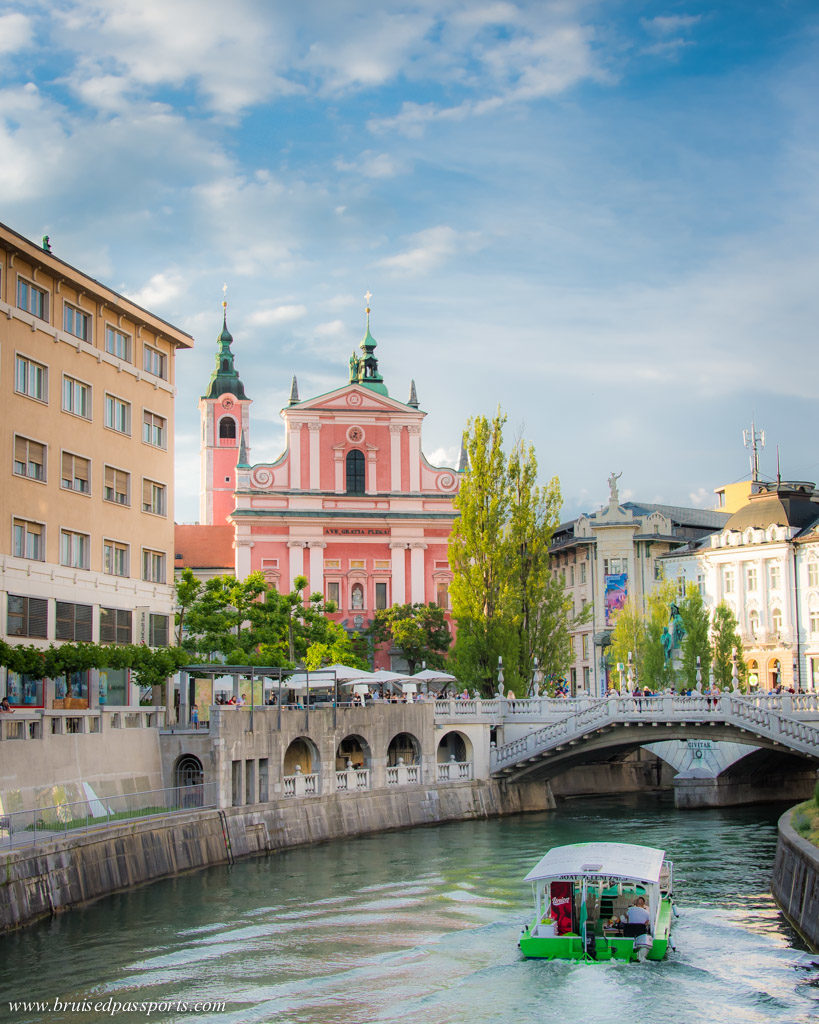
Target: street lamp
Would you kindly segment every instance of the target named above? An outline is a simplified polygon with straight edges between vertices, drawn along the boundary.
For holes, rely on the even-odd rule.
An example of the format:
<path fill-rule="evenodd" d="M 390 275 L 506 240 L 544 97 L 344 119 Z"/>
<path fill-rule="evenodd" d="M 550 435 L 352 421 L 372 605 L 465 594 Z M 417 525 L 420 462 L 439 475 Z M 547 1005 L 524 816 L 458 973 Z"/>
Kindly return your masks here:
<path fill-rule="evenodd" d="M 498 695 L 502 698 L 504 694 L 503 693 L 504 678 L 502 660 L 502 655 L 499 655 L 498 660 Z"/>
<path fill-rule="evenodd" d="M 738 676 L 737 659 L 737 653 L 736 648 L 732 648 L 732 692 L 736 694 L 739 690 Z"/>
<path fill-rule="evenodd" d="M 630 650 L 628 656 L 627 685 L 629 694 L 633 691 L 633 666 L 632 662 L 633 654 Z"/>

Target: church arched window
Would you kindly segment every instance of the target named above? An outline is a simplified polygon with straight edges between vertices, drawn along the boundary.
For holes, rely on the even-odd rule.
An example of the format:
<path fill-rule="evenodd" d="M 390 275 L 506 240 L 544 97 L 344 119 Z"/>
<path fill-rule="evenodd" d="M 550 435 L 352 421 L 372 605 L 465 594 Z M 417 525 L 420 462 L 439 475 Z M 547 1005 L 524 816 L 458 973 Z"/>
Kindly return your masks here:
<path fill-rule="evenodd" d="M 219 435 L 220 439 L 236 439 L 236 423 L 232 416 L 224 416 L 219 423 Z"/>
<path fill-rule="evenodd" d="M 346 492 L 350 494 L 365 494 L 365 461 L 363 453 L 359 450 L 353 449 L 347 454 L 346 461 Z"/>

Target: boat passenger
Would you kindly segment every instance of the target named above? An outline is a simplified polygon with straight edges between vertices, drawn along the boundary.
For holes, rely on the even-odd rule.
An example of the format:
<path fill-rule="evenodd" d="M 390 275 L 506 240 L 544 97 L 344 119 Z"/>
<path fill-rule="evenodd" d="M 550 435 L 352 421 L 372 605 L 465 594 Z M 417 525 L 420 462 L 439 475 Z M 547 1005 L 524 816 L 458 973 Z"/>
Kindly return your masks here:
<path fill-rule="evenodd" d="M 631 907 L 628 908 L 627 915 L 627 924 L 635 926 L 642 926 L 643 932 L 648 932 L 649 928 L 650 916 L 646 905 L 646 901 L 643 896 L 639 896 Z"/>

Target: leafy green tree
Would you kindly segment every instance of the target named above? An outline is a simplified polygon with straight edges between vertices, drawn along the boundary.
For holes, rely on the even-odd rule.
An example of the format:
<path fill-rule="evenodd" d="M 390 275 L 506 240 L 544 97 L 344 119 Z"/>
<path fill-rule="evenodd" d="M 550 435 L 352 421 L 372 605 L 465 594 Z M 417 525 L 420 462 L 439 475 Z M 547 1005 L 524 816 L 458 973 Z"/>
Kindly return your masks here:
<path fill-rule="evenodd" d="M 399 605 L 376 611 L 375 616 L 367 631 L 374 647 L 387 643 L 397 648 L 408 664 L 409 673 L 413 674 L 422 661 L 432 668 L 442 668 L 452 640 L 443 609 L 434 604 L 415 603 Z"/>
<path fill-rule="evenodd" d="M 503 600 L 508 586 L 509 567 L 506 558 L 505 535 L 508 521 L 509 501 L 506 461 L 503 450 L 503 426 L 507 418 L 499 410 L 491 421 L 481 416 L 469 421 L 465 438 L 469 469 L 463 477 L 454 502 L 458 515 L 449 538 L 449 558 L 453 576 L 449 592 L 458 630 L 454 652 L 456 674 L 462 679 L 475 680 L 484 694 L 493 691 L 498 658 L 509 650 L 509 636 Z"/>
<path fill-rule="evenodd" d="M 633 597 L 629 597 L 619 611 L 612 631 L 608 657 L 611 667 L 616 670 L 618 664 L 623 664 L 623 677 L 625 682 L 630 653 L 633 674 L 632 687 L 642 678 L 643 661 L 647 639 L 645 619 L 641 609 Z M 619 689 L 620 680 L 618 675 L 613 675 L 612 678 Z"/>
<path fill-rule="evenodd" d="M 499 410 L 491 421 L 479 416 L 469 422 L 465 440 L 469 467 L 454 502 L 460 514 L 450 536 L 449 557 L 454 576 L 450 589 L 452 609 L 458 628 L 453 657 L 456 674 L 471 684 L 475 680 L 484 694 L 494 691 L 499 656 L 503 657 L 505 684 L 518 694 L 528 693 L 533 680 L 536 659 L 546 678 L 564 675 L 572 659 L 571 628 L 588 617 L 590 608 L 575 618 L 562 578 L 551 573 L 549 549 L 562 504 L 559 482 L 555 477 L 544 487 L 537 484 L 538 467 L 534 448 L 519 439 L 507 459 L 503 449 L 503 428 L 507 418 Z"/>
<path fill-rule="evenodd" d="M 669 624 L 670 606 L 677 598 L 676 582 L 664 579 L 645 600 L 645 613 L 635 599 L 629 597 L 618 614 L 612 634 L 609 658 L 611 664 L 622 663 L 626 672 L 629 652 L 633 653 L 634 685 L 647 686 L 658 691 L 674 685 L 672 661 L 666 661 L 662 640 L 663 630 Z"/>
<path fill-rule="evenodd" d="M 740 686 L 744 690 L 747 671 L 743 655 L 742 643 L 738 631 L 737 619 L 726 603 L 720 602 L 714 610 L 711 622 L 711 638 L 714 682 L 722 689 L 730 689 L 732 685 L 733 654 L 735 651 L 738 677 Z"/>
<path fill-rule="evenodd" d="M 695 689 L 697 681 L 697 658 L 700 657 L 700 669 L 701 681 L 706 686 L 708 682 L 711 663 L 710 626 L 710 616 L 698 587 L 688 582 L 684 599 L 679 604 L 679 609 L 686 631 L 686 635 L 682 644 L 682 670 L 685 689 Z"/>

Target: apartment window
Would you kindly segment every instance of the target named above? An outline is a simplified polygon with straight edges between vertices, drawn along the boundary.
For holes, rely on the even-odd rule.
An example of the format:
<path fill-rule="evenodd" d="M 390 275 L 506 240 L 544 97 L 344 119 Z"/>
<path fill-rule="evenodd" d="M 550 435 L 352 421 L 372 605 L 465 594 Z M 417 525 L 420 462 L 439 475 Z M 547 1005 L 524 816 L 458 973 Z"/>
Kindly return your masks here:
<path fill-rule="evenodd" d="M 166 557 L 164 553 L 152 550 L 144 549 L 142 555 L 142 579 L 149 582 L 161 583 L 165 583 L 167 578 L 166 569 Z"/>
<path fill-rule="evenodd" d="M 17 557 L 45 561 L 44 528 L 43 524 L 28 521 L 20 519 L 13 519 L 13 554 Z"/>
<path fill-rule="evenodd" d="M 61 529 L 60 536 L 60 564 L 72 568 L 85 569 L 89 568 L 90 537 L 85 534 Z"/>
<path fill-rule="evenodd" d="M 387 608 L 387 582 L 375 582 L 375 606 L 376 610 L 382 610 Z"/>
<path fill-rule="evenodd" d="M 808 562 L 808 587 L 819 587 L 819 563 L 813 562 Z"/>
<path fill-rule="evenodd" d="M 80 642 L 90 642 L 92 638 L 92 605 L 87 605 L 56 601 L 56 639 Z"/>
<path fill-rule="evenodd" d="M 760 629 L 760 624 L 759 613 L 754 610 L 750 611 L 748 616 L 749 632 L 752 639 L 756 639 L 759 635 Z"/>
<path fill-rule="evenodd" d="M 697 578 L 697 583 L 696 583 L 698 591 L 701 597 L 705 598 L 705 577 L 702 573 L 698 573 Z"/>
<path fill-rule="evenodd" d="M 734 594 L 735 578 L 733 569 L 729 569 L 725 568 L 723 572 L 723 589 L 725 594 Z"/>
<path fill-rule="evenodd" d="M 445 582 L 441 582 L 437 584 L 436 591 L 436 603 L 439 608 L 448 609 L 449 607 L 448 584 Z"/>
<path fill-rule="evenodd" d="M 61 459 L 61 487 L 83 493 L 90 493 L 90 460 L 67 452 L 62 452 Z"/>
<path fill-rule="evenodd" d="M 154 647 L 163 647 L 168 646 L 169 638 L 169 617 L 166 615 L 154 614 L 150 614 L 149 621 L 149 646 Z"/>
<path fill-rule="evenodd" d="M 769 564 L 769 585 L 771 590 L 778 590 L 781 585 L 781 568 L 779 564 L 773 562 Z"/>
<path fill-rule="evenodd" d="M 130 610 L 100 607 L 100 643 L 130 644 L 132 639 L 132 614 Z"/>
<path fill-rule="evenodd" d="M 144 442 L 163 449 L 167 447 L 167 423 L 166 419 L 144 409 L 143 416 L 143 440 Z"/>
<path fill-rule="evenodd" d="M 819 634 L 819 610 L 811 610 L 809 616 L 809 629 L 812 634 Z"/>
<path fill-rule="evenodd" d="M 573 564 L 570 568 L 570 586 L 575 586 L 575 568 Z"/>
<path fill-rule="evenodd" d="M 13 471 L 15 475 L 22 476 L 41 481 L 46 481 L 46 446 L 40 443 L 15 434 L 14 441 L 14 448 Z"/>
<path fill-rule="evenodd" d="M 130 505 L 130 474 L 114 467 L 105 465 L 104 470 L 104 483 L 103 494 L 104 500 L 114 502 L 125 506 Z"/>
<path fill-rule="evenodd" d="M 131 337 L 118 329 L 106 324 L 105 333 L 105 349 L 107 353 L 123 360 L 131 362 Z"/>
<path fill-rule="evenodd" d="M 126 577 L 129 575 L 129 545 L 111 540 L 105 540 L 103 544 L 103 572 L 110 575 Z"/>
<path fill-rule="evenodd" d="M 663 579 L 664 567 L 660 562 L 654 562 L 654 580 L 659 581 Z"/>
<path fill-rule="evenodd" d="M 15 391 L 43 402 L 47 402 L 48 374 L 47 367 L 18 354 L 15 359 Z"/>
<path fill-rule="evenodd" d="M 143 345 L 143 367 L 144 371 L 160 378 L 167 379 L 167 356 L 151 346 Z"/>
<path fill-rule="evenodd" d="M 589 634 L 585 633 L 582 636 L 582 659 L 588 659 L 589 655 Z"/>
<path fill-rule="evenodd" d="M 586 574 L 587 568 L 585 562 L 580 564 L 580 583 L 582 584 L 586 583 Z"/>
<path fill-rule="evenodd" d="M 121 433 L 131 435 L 131 408 L 130 404 L 112 395 L 105 394 L 105 426 Z"/>
<path fill-rule="evenodd" d="M 143 511 L 151 513 L 156 515 L 165 516 L 167 512 L 166 491 L 165 485 L 147 479 L 143 479 Z"/>
<path fill-rule="evenodd" d="M 757 585 L 758 581 L 757 570 L 755 566 L 748 566 L 746 569 L 746 588 L 749 592 L 757 590 Z"/>
<path fill-rule="evenodd" d="M 327 582 L 327 600 L 333 602 L 338 608 L 340 605 L 340 586 L 339 582 Z"/>
<path fill-rule="evenodd" d="M 64 312 L 63 321 L 63 328 L 65 332 L 74 336 L 84 341 L 89 341 L 90 337 L 90 316 L 75 307 L 65 303 L 63 307 Z"/>
<path fill-rule="evenodd" d="M 47 600 L 9 594 L 7 602 L 7 628 L 9 636 L 19 636 L 45 639 L 47 635 Z"/>
<path fill-rule="evenodd" d="M 771 617 L 771 624 L 772 632 L 777 635 L 780 635 L 782 630 L 782 613 L 780 609 L 776 608 L 772 610 Z"/>
<path fill-rule="evenodd" d="M 63 376 L 63 410 L 77 416 L 87 419 L 91 419 L 91 387 L 85 383 L 68 376 Z"/>
<path fill-rule="evenodd" d="M 19 308 L 32 314 L 43 321 L 48 319 L 48 293 L 42 289 L 22 278 L 18 278 L 17 304 Z"/>

